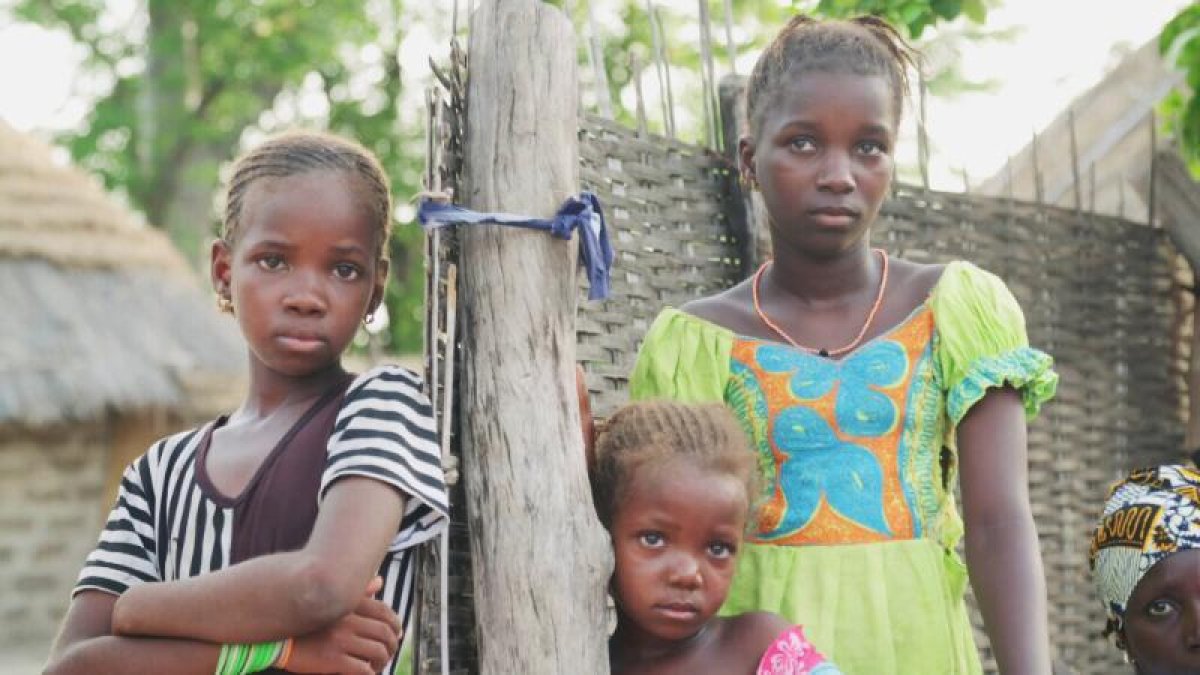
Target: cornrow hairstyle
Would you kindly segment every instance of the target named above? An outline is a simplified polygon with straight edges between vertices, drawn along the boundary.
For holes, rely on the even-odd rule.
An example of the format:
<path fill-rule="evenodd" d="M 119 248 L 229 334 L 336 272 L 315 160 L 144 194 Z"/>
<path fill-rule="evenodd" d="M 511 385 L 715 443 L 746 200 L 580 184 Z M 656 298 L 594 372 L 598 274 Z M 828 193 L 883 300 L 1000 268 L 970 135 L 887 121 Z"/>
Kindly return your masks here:
<path fill-rule="evenodd" d="M 318 171 L 342 172 L 359 195 L 361 203 L 376 232 L 376 253 L 382 256 L 390 234 L 392 205 L 389 179 L 376 157 L 368 150 L 356 142 L 332 134 L 297 129 L 269 139 L 246 153 L 235 162 L 227 193 L 221 236 L 230 246 L 234 245 L 241 230 L 245 197 L 251 185 L 260 180 L 285 178 Z"/>
<path fill-rule="evenodd" d="M 788 80 L 807 72 L 845 73 L 863 76 L 882 76 L 891 84 L 896 121 L 898 125 L 908 87 L 908 68 L 918 67 L 918 55 L 897 30 L 884 20 L 874 16 L 862 16 L 847 20 L 819 21 L 804 14 L 793 17 L 777 35 L 756 62 L 746 87 L 747 120 L 751 137 L 757 138 L 765 113 L 781 96 Z"/>
<path fill-rule="evenodd" d="M 659 467 L 673 461 L 686 461 L 703 470 L 731 476 L 744 486 L 749 504 L 757 502 L 759 479 L 758 461 L 750 448 L 745 431 L 731 412 L 721 403 L 685 404 L 672 401 L 659 400 L 639 402 L 625 406 L 612 415 L 603 426 L 597 441 L 595 465 L 592 476 L 593 496 L 600 521 L 608 528 L 633 478 L 639 470 Z"/>

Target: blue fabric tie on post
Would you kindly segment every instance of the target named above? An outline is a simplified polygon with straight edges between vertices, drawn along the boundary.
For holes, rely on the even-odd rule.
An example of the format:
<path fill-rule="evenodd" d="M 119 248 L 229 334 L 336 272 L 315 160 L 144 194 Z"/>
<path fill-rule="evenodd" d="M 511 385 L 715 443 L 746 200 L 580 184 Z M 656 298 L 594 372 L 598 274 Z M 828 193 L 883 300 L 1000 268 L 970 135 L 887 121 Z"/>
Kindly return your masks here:
<path fill-rule="evenodd" d="M 589 300 L 606 299 L 610 294 L 610 275 L 614 256 L 600 202 L 592 192 L 584 191 L 579 196 L 567 199 L 553 218 L 549 220 L 511 214 L 475 212 L 453 204 L 441 203 L 426 199 L 420 202 L 417 217 L 426 231 L 450 225 L 485 223 L 514 226 L 547 231 L 556 237 L 569 240 L 576 229 L 581 232 L 580 262 L 586 269 L 589 282 Z"/>

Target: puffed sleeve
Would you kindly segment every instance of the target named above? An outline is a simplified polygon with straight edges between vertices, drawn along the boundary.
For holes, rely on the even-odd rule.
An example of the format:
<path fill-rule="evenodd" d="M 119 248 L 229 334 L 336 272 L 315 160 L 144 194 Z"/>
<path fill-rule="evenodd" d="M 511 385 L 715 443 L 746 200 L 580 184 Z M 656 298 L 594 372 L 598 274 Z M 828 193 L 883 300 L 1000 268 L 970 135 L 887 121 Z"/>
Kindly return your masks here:
<path fill-rule="evenodd" d="M 1049 355 L 1029 346 L 1023 312 L 1004 282 L 994 275 L 966 262 L 955 262 L 947 266 L 931 297 L 931 304 L 939 339 L 935 356 L 947 397 L 947 411 L 951 424 L 956 426 L 975 403 L 982 399 L 989 388 L 1011 386 L 1021 393 L 1027 419 L 1035 417 L 1043 403 L 1054 396 L 1059 378 L 1052 368 L 1053 360 Z"/>
<path fill-rule="evenodd" d="M 630 387 L 632 400 L 660 398 L 689 403 L 721 401 L 730 375 L 730 357 L 733 341 L 732 332 L 673 308 L 667 308 L 660 313 L 652 325 L 641 346 L 631 379 Z"/>

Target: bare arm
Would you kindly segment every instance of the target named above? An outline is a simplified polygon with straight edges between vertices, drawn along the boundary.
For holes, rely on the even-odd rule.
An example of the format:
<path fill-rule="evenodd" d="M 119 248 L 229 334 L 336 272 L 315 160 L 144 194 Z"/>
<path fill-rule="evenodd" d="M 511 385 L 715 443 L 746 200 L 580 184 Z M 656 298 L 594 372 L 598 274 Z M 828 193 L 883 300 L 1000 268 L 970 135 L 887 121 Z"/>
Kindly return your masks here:
<path fill-rule="evenodd" d="M 183 639 L 163 638 L 119 637 L 111 635 L 111 622 L 116 596 L 96 591 L 83 591 L 73 600 L 61 631 L 53 647 L 44 673 L 56 675 L 115 673 L 130 675 L 170 673 L 183 675 L 214 672 L 220 653 L 219 645 Z M 297 673 L 337 673 L 367 675 L 379 672 L 397 651 L 399 640 L 397 619 L 387 606 L 371 597 L 379 588 L 380 579 L 376 578 L 355 609 L 328 628 L 296 639 L 288 670 Z"/>
<path fill-rule="evenodd" d="M 167 583 L 144 584 L 128 590 L 114 606 L 112 622 L 113 633 L 124 635 L 187 637 L 219 643 L 243 643 L 282 639 L 288 636 L 303 635 L 325 627 L 352 611 L 379 567 L 388 546 L 399 528 L 405 498 L 393 487 L 371 478 L 352 476 L 333 483 L 323 501 L 312 534 L 302 550 L 259 557 L 210 574 Z"/>
<path fill-rule="evenodd" d="M 577 395 L 580 414 L 581 431 L 583 436 L 586 466 L 590 474 L 595 467 L 595 423 L 591 412 L 590 395 L 587 389 L 585 373 L 581 365 L 576 364 L 575 371 Z"/>
<path fill-rule="evenodd" d="M 111 673 L 118 672 L 129 675 L 153 675 L 163 673 L 210 675 L 214 672 L 219 654 L 220 646 L 195 641 L 172 639 L 148 639 L 115 637 L 110 634 L 112 613 L 117 596 L 97 591 L 82 591 L 72 601 L 62 628 L 53 646 L 44 673 L 56 675 Z"/>
<path fill-rule="evenodd" d="M 990 390 L 967 414 L 958 427 L 958 445 L 960 453 L 966 556 L 972 584 L 1001 673 L 1007 674 L 1051 674 L 1045 579 L 1028 493 L 1026 424 L 1020 394 L 1011 388 Z"/>

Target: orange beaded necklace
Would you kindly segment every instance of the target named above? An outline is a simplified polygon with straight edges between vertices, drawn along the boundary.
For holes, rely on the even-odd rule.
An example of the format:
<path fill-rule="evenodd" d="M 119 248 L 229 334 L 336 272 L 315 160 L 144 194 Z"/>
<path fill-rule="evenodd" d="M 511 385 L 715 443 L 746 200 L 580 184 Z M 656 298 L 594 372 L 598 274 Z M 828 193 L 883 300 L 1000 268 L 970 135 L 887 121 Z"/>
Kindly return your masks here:
<path fill-rule="evenodd" d="M 881 256 L 882 269 L 879 289 L 873 305 L 856 337 L 850 343 L 835 349 L 813 348 L 800 344 L 778 326 L 766 313 L 763 309 L 760 302 L 760 291 L 761 279 L 763 274 L 772 261 L 765 261 L 755 273 L 752 282 L 752 293 L 754 309 L 759 317 L 766 326 L 792 346 L 803 351 L 825 357 L 835 357 L 850 351 L 858 346 L 862 341 L 882 304 L 888 282 L 889 260 L 886 252 L 881 249 L 872 249 Z"/>

